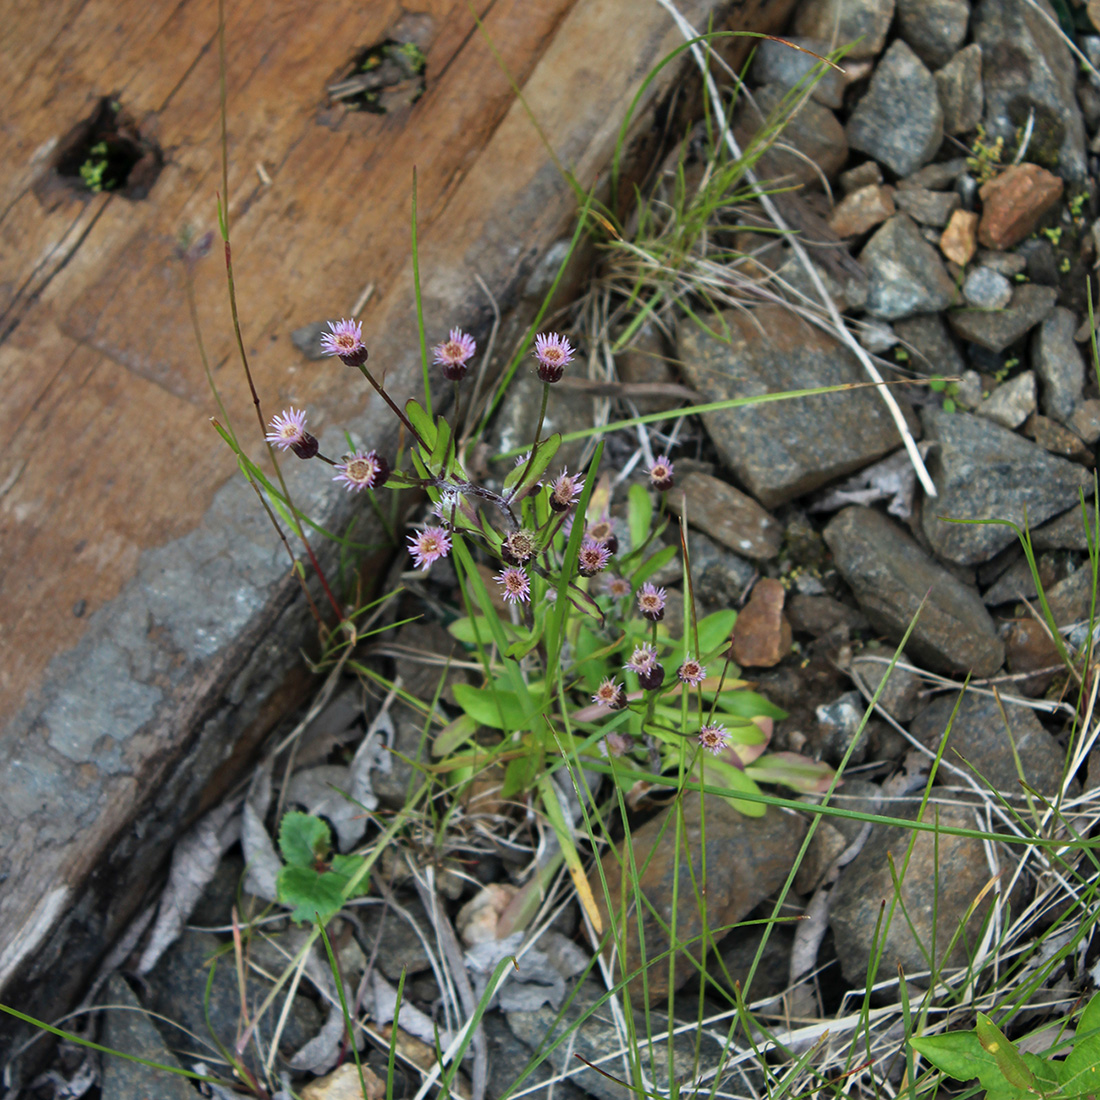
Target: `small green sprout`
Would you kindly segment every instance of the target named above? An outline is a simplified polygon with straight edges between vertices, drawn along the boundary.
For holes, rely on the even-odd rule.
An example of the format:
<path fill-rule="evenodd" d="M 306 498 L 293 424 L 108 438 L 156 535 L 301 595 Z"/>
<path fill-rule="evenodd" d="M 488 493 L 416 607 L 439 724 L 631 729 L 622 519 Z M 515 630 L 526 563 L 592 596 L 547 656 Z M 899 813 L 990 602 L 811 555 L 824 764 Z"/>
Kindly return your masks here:
<path fill-rule="evenodd" d="M 106 143 L 102 141 L 92 146 L 88 152 L 88 158 L 80 165 L 79 172 L 80 177 L 88 190 L 95 193 L 110 189 L 112 181 L 105 179 L 108 166 L 107 154 L 108 150 Z"/>

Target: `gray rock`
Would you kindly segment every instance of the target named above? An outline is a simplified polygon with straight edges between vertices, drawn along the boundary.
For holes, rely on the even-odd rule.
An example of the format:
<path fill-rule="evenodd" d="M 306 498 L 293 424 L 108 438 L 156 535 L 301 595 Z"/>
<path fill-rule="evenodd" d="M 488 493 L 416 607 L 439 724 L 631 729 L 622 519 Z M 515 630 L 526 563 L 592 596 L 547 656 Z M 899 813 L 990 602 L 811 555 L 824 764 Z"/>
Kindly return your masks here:
<path fill-rule="evenodd" d="M 900 966 L 908 976 L 928 970 L 929 958 L 939 967 L 965 964 L 969 947 L 976 939 L 992 900 L 988 894 L 970 910 L 989 882 L 990 872 L 982 841 L 935 831 L 915 832 L 902 826 L 876 826 L 861 852 L 843 870 L 833 892 L 829 918 L 843 974 L 853 984 L 867 981 L 869 958 L 879 958 L 878 977 L 896 977 Z M 926 824 L 973 829 L 974 811 L 963 806 L 928 804 L 922 817 Z M 913 806 L 886 803 L 880 812 L 896 818 L 916 817 Z M 901 898 L 887 929 L 881 926 L 884 908 L 889 913 L 897 894 Z M 949 955 L 945 950 L 965 920 L 968 933 L 959 935 Z M 913 844 L 901 877 L 901 855 L 908 852 Z"/>
<path fill-rule="evenodd" d="M 958 135 L 973 132 L 981 118 L 984 106 L 984 90 L 982 80 L 982 51 L 979 43 L 973 43 L 960 51 L 934 74 L 938 94 L 943 114 L 944 132 L 949 135 Z"/>
<path fill-rule="evenodd" d="M 781 114 L 789 89 L 777 84 L 767 84 L 756 90 L 754 107 L 744 97 L 738 116 L 737 135 L 746 138 L 759 130 L 766 119 L 787 116 L 779 141 L 761 155 L 756 165 L 756 171 L 762 178 L 803 184 L 809 187 L 820 187 L 821 175 L 833 179 L 847 160 L 848 144 L 844 129 L 830 109 L 810 99 L 803 102 L 791 117 Z M 781 147 L 790 146 L 792 151 Z"/>
<path fill-rule="evenodd" d="M 425 943 L 434 943 L 433 923 L 417 897 L 402 902 L 402 907 L 421 931 L 420 937 L 405 917 L 385 907 L 372 905 L 359 910 L 362 932 L 361 942 L 368 956 L 373 955 L 383 974 L 392 981 L 398 981 L 403 969 L 411 976 L 430 970 L 431 962 Z"/>
<path fill-rule="evenodd" d="M 930 69 L 937 69 L 946 64 L 965 40 L 970 12 L 967 0 L 897 0 L 898 33 Z"/>
<path fill-rule="evenodd" d="M 1016 150 L 1018 128 L 1026 126 L 1030 112 L 1034 112 L 1035 122 L 1026 157 L 1072 181 L 1085 181 L 1087 174 L 1084 125 L 1074 95 L 1078 66 L 1058 31 L 1057 18 L 1046 0 L 981 0 L 975 11 L 972 24 L 973 38 L 982 48 L 986 130 L 989 138 L 1003 137 L 1009 161 Z"/>
<path fill-rule="evenodd" d="M 940 313 L 920 313 L 894 323 L 894 331 L 910 352 L 909 366 L 918 373 L 960 376 L 966 369 L 966 364 Z"/>
<path fill-rule="evenodd" d="M 987 267 L 979 266 L 971 270 L 964 281 L 963 294 L 968 304 L 978 309 L 999 310 L 1007 308 L 1013 296 L 1013 286 L 1005 276 Z"/>
<path fill-rule="evenodd" d="M 1026 558 L 1022 557 L 1012 563 L 996 581 L 983 595 L 983 602 L 990 607 L 995 607 L 1008 602 L 1031 599 L 1035 596 L 1037 591 L 1033 575 Z"/>
<path fill-rule="evenodd" d="M 853 263 L 839 271 L 820 262 L 810 252 L 810 259 L 826 291 L 836 304 L 841 312 L 851 309 L 861 309 L 867 303 L 868 285 L 866 275 L 857 263 Z M 819 301 L 819 294 L 800 258 L 799 259 L 784 241 L 783 249 L 787 257 L 776 269 L 777 279 L 790 286 L 796 294 L 815 302 Z"/>
<path fill-rule="evenodd" d="M 927 225 L 942 228 L 946 225 L 952 213 L 959 208 L 961 200 L 958 193 L 927 190 L 922 188 L 906 188 L 897 190 L 894 197 L 895 204 L 899 210 L 907 214 L 917 222 Z"/>
<path fill-rule="evenodd" d="M 1100 400 L 1093 398 L 1086 398 L 1078 403 L 1071 416 L 1068 426 L 1074 432 L 1087 444 L 1091 445 L 1100 440 Z"/>
<path fill-rule="evenodd" d="M 943 114 L 936 89 L 936 82 L 927 68 L 905 43 L 899 40 L 891 45 L 877 65 L 868 90 L 853 112 L 847 126 L 848 141 L 851 147 L 867 153 L 903 177 L 932 159 L 943 140 Z"/>
<path fill-rule="evenodd" d="M 889 664 L 894 655 L 894 650 L 872 643 L 864 648 L 851 662 L 850 673 L 858 678 L 872 694 L 877 691 L 882 681 L 886 680 L 878 700 L 878 705 L 899 722 L 909 722 L 917 712 L 922 682 L 919 676 L 897 664 L 891 672 Z M 897 659 L 900 663 L 908 660 L 903 652 Z"/>
<path fill-rule="evenodd" d="M 927 555 L 902 528 L 873 509 L 853 506 L 839 513 L 825 529 L 825 539 L 833 553 L 837 569 L 852 589 L 860 606 L 873 626 L 895 643 L 899 641 L 921 609 L 906 649 L 914 661 L 940 672 L 992 675 L 1002 664 L 1005 653 L 993 622 L 977 594 Z"/>
<path fill-rule="evenodd" d="M 781 41 L 762 39 L 757 46 L 751 74 L 757 85 L 776 84 L 790 89 L 800 84 L 805 88 L 814 80 L 811 97 L 827 107 L 835 110 L 842 106 L 845 83 L 843 74 L 819 61 L 813 54 L 825 56 L 830 52 L 828 41 L 820 39 L 794 36 Z M 810 75 L 819 72 L 816 80 Z"/>
<path fill-rule="evenodd" d="M 516 1037 L 505 1018 L 499 1012 L 491 1011 L 484 1015 L 483 1022 L 488 1046 L 489 1060 L 487 1095 L 493 1100 L 510 1093 L 531 1059 L 535 1047 L 529 1048 Z M 551 1086 L 548 1082 L 556 1073 L 549 1060 L 540 1063 L 524 1081 L 524 1087 L 546 1085 L 546 1092 L 534 1095 L 557 1096 L 560 1089 L 562 1100 L 585 1100 L 586 1095 L 569 1080 L 557 1081 Z M 516 1013 L 516 1017 L 534 1015 L 531 1013 Z M 520 1021 L 517 1026 L 522 1030 L 526 1021 Z M 591 1076 L 596 1076 L 594 1071 L 586 1070 Z"/>
<path fill-rule="evenodd" d="M 1018 756 L 1025 780 L 1041 795 L 1053 800 L 1059 790 L 1065 753 L 1029 707 L 1005 703 L 1003 715 L 997 698 L 967 692 L 960 701 L 955 694 L 934 699 L 911 723 L 910 732 L 931 750 L 937 750 L 949 723 L 951 727 L 944 759 L 958 765 L 963 757 L 978 781 L 1007 796 L 1022 794 L 1013 749 Z M 959 709 L 952 723 L 950 719 L 957 701 Z M 946 782 L 955 782 L 954 777 L 944 776 Z"/>
<path fill-rule="evenodd" d="M 851 169 L 841 173 L 838 179 L 842 192 L 846 195 L 867 186 L 881 184 L 883 180 L 881 169 L 875 161 L 868 160 Z"/>
<path fill-rule="evenodd" d="M 194 1035 L 209 1036 L 211 1029 L 225 1047 L 233 1048 L 241 1014 L 240 992 L 231 954 L 211 961 L 226 944 L 218 936 L 186 929 L 180 938 L 167 950 L 146 980 L 148 991 L 147 1007 Z M 287 1056 L 298 1050 L 318 1032 L 322 1017 L 315 1004 L 302 995 L 296 995 L 281 1038 L 280 1051 Z M 251 1003 L 259 1003 L 272 987 L 266 980 L 249 973 L 246 994 Z M 265 1047 L 271 1040 L 276 1020 L 265 1017 L 259 1025 L 258 1034 Z M 211 965 L 215 970 L 208 1001 L 205 993 Z M 207 1026 L 207 1008 L 210 1022 L 210 1031 Z"/>
<path fill-rule="evenodd" d="M 959 310 L 948 314 L 949 323 L 957 336 L 999 353 L 1025 334 L 1049 314 L 1058 296 L 1055 288 L 1027 283 L 1016 287 L 1010 305 L 1001 311 Z"/>
<path fill-rule="evenodd" d="M 1074 339 L 1077 323 L 1073 313 L 1062 307 L 1055 307 L 1033 333 L 1031 345 L 1032 364 L 1042 382 L 1041 404 L 1044 414 L 1063 423 L 1068 422 L 1082 396 L 1085 370 L 1084 359 Z"/>
<path fill-rule="evenodd" d="M 1090 504 L 1085 506 L 1085 514 L 1083 518 L 1080 506 L 1074 507 L 1032 532 L 1033 545 L 1036 550 L 1062 549 L 1088 550 L 1088 539 L 1085 528 L 1095 536 L 1095 507 Z"/>
<path fill-rule="evenodd" d="M 372 775 L 373 789 L 381 805 L 390 809 L 399 809 L 405 805 L 421 773 L 415 765 L 426 760 L 430 745 L 430 740 L 424 737 L 421 725 L 408 719 L 399 708 L 395 716 L 395 730 L 392 753 L 387 754 L 393 765 L 389 771 L 376 770 Z"/>
<path fill-rule="evenodd" d="M 783 530 L 781 525 L 753 499 L 727 483 L 705 473 L 692 471 L 677 478 L 676 484 L 667 494 L 668 506 L 678 515 L 685 515 L 689 523 L 706 531 L 711 538 L 739 554 L 754 560 L 767 560 L 777 556 L 782 542 Z"/>
<path fill-rule="evenodd" d="M 854 44 L 846 56 L 854 60 L 873 57 L 882 50 L 894 13 L 894 0 L 804 0 L 795 16 L 794 29 L 796 33 L 843 46 Z"/>
<path fill-rule="evenodd" d="M 898 343 L 898 338 L 891 326 L 883 322 L 871 320 L 863 323 L 857 334 L 861 345 L 873 354 L 880 354 L 887 351 Z"/>
<path fill-rule="evenodd" d="M 945 309 L 954 299 L 955 287 L 935 249 L 923 238 L 914 222 L 907 215 L 899 214 L 885 222 L 869 240 L 859 257 L 868 274 L 868 298 L 866 308 L 871 315 L 889 321 L 905 318 L 915 314 Z"/>
<path fill-rule="evenodd" d="M 857 765 L 863 762 L 867 755 L 869 740 L 868 730 L 862 719 L 868 705 L 858 691 L 848 691 L 830 703 L 818 706 L 814 712 L 819 726 L 819 745 L 822 759 L 834 765 L 840 764 L 853 741 L 857 742 L 851 749 L 849 764 Z"/>
<path fill-rule="evenodd" d="M 984 400 L 976 409 L 979 414 L 1008 429 L 1014 429 L 1022 425 L 1036 409 L 1036 389 L 1034 372 L 1026 371 L 997 386 L 988 399 Z"/>
<path fill-rule="evenodd" d="M 966 158 L 954 158 L 949 160 L 929 163 L 897 182 L 898 190 L 913 189 L 920 189 L 936 191 L 952 187 L 967 170 Z"/>
<path fill-rule="evenodd" d="M 667 930 L 674 919 L 678 939 L 686 941 L 710 928 L 717 940 L 724 929 L 742 919 L 784 881 L 794 861 L 807 822 L 794 814 L 770 809 L 761 817 L 742 816 L 724 796 L 706 794 L 704 831 L 702 796 L 691 792 L 676 805 L 666 808 L 631 833 L 632 861 L 624 849 L 626 842 L 607 852 L 601 861 L 607 896 L 597 868 L 588 879 L 606 928 L 611 924 L 606 898 L 618 909 L 621 905 L 622 875 L 633 866 L 639 869 L 637 887 L 648 903 L 643 911 L 636 908 L 629 888 L 625 894 L 629 911 L 626 920 L 627 958 L 617 960 L 627 974 L 641 968 L 639 937 L 643 933 L 646 956 L 652 958 L 670 947 Z M 647 991 L 651 1003 L 668 995 L 670 978 L 668 959 L 648 967 Z M 676 968 L 674 983 L 678 988 L 695 970 L 685 959 Z M 694 884 L 700 883 L 704 857 L 706 869 L 706 906 L 699 905 Z M 676 828 L 668 831 L 682 805 L 681 849 L 677 851 Z M 640 976 L 629 984 L 632 997 L 642 993 Z"/>
<path fill-rule="evenodd" d="M 112 1006 L 104 1012 L 104 1028 L 99 1041 L 105 1046 L 120 1053 L 174 1067 L 180 1066 L 127 982 L 117 973 L 108 978 L 103 1001 Z M 201 1095 L 195 1086 L 185 1077 L 152 1068 L 115 1055 L 103 1055 L 101 1082 L 101 1100 L 141 1100 L 154 1095 L 160 1100 L 196 1100 Z"/>
<path fill-rule="evenodd" d="M 835 478 L 859 469 L 899 446 L 899 434 L 880 398 L 869 388 L 752 405 L 703 414 L 704 423 L 724 463 L 763 506 L 769 508 L 804 494 Z M 680 325 L 677 355 L 689 384 L 709 402 L 866 380 L 853 354 L 818 329 L 797 319 L 781 306 L 765 305 L 750 312 L 730 312 L 723 315 L 730 335 L 729 343 L 716 340 L 688 321 Z"/>
<path fill-rule="evenodd" d="M 1090 475 L 1080 466 L 1056 457 L 1034 444 L 984 418 L 965 413 L 950 414 L 929 407 L 921 411 L 926 439 L 937 443 L 928 466 L 940 496 L 924 501 L 922 527 L 934 552 L 946 560 L 962 565 L 981 563 L 1017 538 L 1012 528 L 1001 524 L 948 523 L 939 517 L 969 520 L 1007 520 L 1022 528 L 1025 522 L 1036 525 L 1072 506 L 1082 488 L 1088 490 Z"/>
<path fill-rule="evenodd" d="M 1006 252 L 981 249 L 976 256 L 976 263 L 989 268 L 1010 279 L 1026 270 L 1027 263 L 1026 257 L 1017 252 Z"/>
<path fill-rule="evenodd" d="M 606 1000 L 607 993 L 597 982 L 589 980 L 581 984 L 558 1018 L 558 1012 L 547 1005 L 533 1012 L 514 1011 L 506 1013 L 507 1024 L 515 1039 L 530 1052 L 539 1051 L 546 1054 L 546 1063 L 558 1074 L 571 1073 L 567 1084 L 598 1100 L 622 1100 L 625 1086 L 603 1074 L 623 1077 L 622 1040 Z M 701 1066 L 715 1066 L 724 1060 L 722 1044 L 708 1032 L 692 1030 L 678 1033 L 673 1042 L 676 1070 L 695 1064 L 697 1039 L 700 1043 Z M 668 1044 L 640 1042 L 638 1048 L 642 1072 L 653 1089 L 664 1090 L 670 1088 Z M 647 1014 L 654 1034 L 669 1034 L 667 1017 L 652 1010 Z M 561 1083 L 543 1092 L 535 1096 L 556 1095 Z M 599 1066 L 599 1070 L 583 1066 L 576 1056 Z"/>

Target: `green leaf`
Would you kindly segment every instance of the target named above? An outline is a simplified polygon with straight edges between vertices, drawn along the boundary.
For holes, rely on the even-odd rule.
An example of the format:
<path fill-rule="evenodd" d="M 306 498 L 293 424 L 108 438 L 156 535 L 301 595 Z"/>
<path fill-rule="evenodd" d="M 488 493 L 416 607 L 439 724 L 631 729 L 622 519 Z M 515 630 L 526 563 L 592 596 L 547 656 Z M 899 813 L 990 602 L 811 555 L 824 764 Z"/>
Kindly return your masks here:
<path fill-rule="evenodd" d="M 636 588 L 656 572 L 662 568 L 676 556 L 679 550 L 679 546 L 671 545 L 662 549 L 642 563 L 632 574 L 630 578 L 632 586 Z"/>
<path fill-rule="evenodd" d="M 973 1031 L 951 1032 L 939 1035 L 915 1037 L 909 1040 L 911 1047 L 932 1065 L 946 1075 L 960 1081 L 967 1081 L 977 1078 L 982 1086 L 988 1089 L 1003 1086 L 1005 1082 L 992 1055 L 985 1050 Z"/>
<path fill-rule="evenodd" d="M 721 647 L 725 648 L 737 619 L 737 612 L 733 610 L 725 610 L 711 614 L 700 620 L 698 627 L 700 656 L 708 656 Z"/>
<path fill-rule="evenodd" d="M 521 500 L 538 484 L 561 444 L 561 433 L 555 433 L 538 443 L 533 460 L 521 462 L 506 477 L 504 483 L 504 494 L 511 500 Z"/>
<path fill-rule="evenodd" d="M 714 783 L 716 774 L 720 781 L 731 793 L 729 797 L 732 805 L 746 817 L 761 817 L 766 813 L 767 807 L 764 803 L 743 801 L 731 796 L 738 791 L 758 795 L 762 793 L 754 780 L 740 768 L 707 755 L 701 769 L 702 777 L 707 783 Z"/>
<path fill-rule="evenodd" d="M 484 615 L 478 615 L 471 618 L 465 617 L 454 620 L 447 628 L 450 634 L 464 644 L 472 646 L 476 645 L 479 637 L 483 645 L 487 644 L 492 635 L 489 621 Z M 512 624 L 501 621 L 501 625 L 510 641 L 518 640 L 518 635 Z"/>
<path fill-rule="evenodd" d="M 329 872 L 319 874 L 311 868 L 288 866 L 279 871 L 276 884 L 279 899 L 282 904 L 294 907 L 291 917 L 294 921 L 312 922 L 317 915 L 322 923 L 326 923 L 344 904 L 343 888 L 348 882 L 347 876 Z"/>
<path fill-rule="evenodd" d="M 511 760 L 506 767 L 501 793 L 501 799 L 509 799 L 529 789 L 541 773 L 545 755 L 538 751 L 532 751 L 525 755 Z"/>
<path fill-rule="evenodd" d="M 1061 1079 L 1065 1093 L 1097 1093 L 1100 1089 L 1100 1023 L 1100 993 L 1094 995 L 1084 1010 L 1077 1025 L 1073 1048 L 1061 1065 Z"/>
<path fill-rule="evenodd" d="M 444 473 L 447 463 L 451 441 L 451 429 L 445 418 L 441 416 L 436 423 L 435 436 L 428 464 L 433 473 L 438 475 Z"/>
<path fill-rule="evenodd" d="M 779 721 L 788 717 L 787 713 L 760 694 L 746 690 L 736 690 L 734 691 L 723 691 L 718 697 L 718 705 L 725 713 L 744 718 L 752 718 L 758 716 L 767 716 Z"/>
<path fill-rule="evenodd" d="M 424 445 L 429 451 L 434 447 L 436 438 L 436 428 L 431 418 L 419 403 L 410 399 L 405 406 L 405 414 L 423 441 Z"/>
<path fill-rule="evenodd" d="M 467 714 L 461 714 L 445 726 L 436 736 L 431 749 L 432 757 L 444 757 L 454 752 L 463 744 L 470 740 L 477 731 L 479 725 L 476 720 Z"/>
<path fill-rule="evenodd" d="M 316 860 L 325 858 L 331 849 L 331 833 L 328 825 L 318 817 L 300 812 L 289 812 L 284 815 L 280 824 L 278 842 L 284 860 L 290 865 L 312 869 Z"/>
<path fill-rule="evenodd" d="M 653 505 L 649 494 L 643 485 L 636 483 L 629 488 L 628 495 L 628 523 L 632 550 L 637 550 L 643 545 L 649 534 L 653 515 Z"/>
<path fill-rule="evenodd" d="M 495 687 L 477 688 L 467 684 L 454 684 L 453 691 L 456 702 L 471 717 L 482 725 L 511 732 L 526 729 L 528 725 L 529 700 L 520 698 L 516 693 Z"/>
<path fill-rule="evenodd" d="M 1035 1084 L 1034 1076 L 1013 1044 L 987 1015 L 978 1012 L 975 1031 L 984 1050 L 992 1055 L 1005 1080 L 1016 1088 L 1032 1090 Z"/>

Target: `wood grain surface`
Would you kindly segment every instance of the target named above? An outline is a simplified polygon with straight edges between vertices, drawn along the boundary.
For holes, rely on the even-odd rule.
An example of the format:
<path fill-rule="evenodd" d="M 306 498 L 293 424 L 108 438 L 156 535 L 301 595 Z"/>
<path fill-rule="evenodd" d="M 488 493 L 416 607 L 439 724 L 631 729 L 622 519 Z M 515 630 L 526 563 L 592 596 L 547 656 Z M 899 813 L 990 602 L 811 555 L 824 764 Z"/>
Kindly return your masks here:
<path fill-rule="evenodd" d="M 62 1009 L 139 906 L 175 834 L 229 785 L 265 732 L 306 689 L 298 650 L 311 629 L 284 554 L 208 420 L 214 411 L 189 317 L 180 244 L 214 233 L 214 247 L 189 265 L 209 361 L 236 429 L 263 451 L 232 337 L 215 202 L 221 186 L 217 6 L 214 0 L 59 0 L 27 5 L 8 1 L 0 28 L 0 165 L 0 598 L 4 610 L 0 695 L 0 998 L 45 1016 Z M 422 278 L 429 339 L 460 323 L 484 335 L 492 313 L 476 275 L 507 310 L 548 247 L 571 231 L 577 204 L 528 115 L 584 187 L 606 172 L 618 128 L 647 71 L 680 41 L 666 13 L 649 0 L 418 0 L 414 3 L 240 0 L 227 3 L 229 203 L 244 342 L 268 416 L 289 404 L 309 406 L 311 428 L 335 454 L 345 427 L 364 443 L 393 447 L 393 424 L 353 370 L 308 360 L 289 339 L 301 326 L 349 314 L 368 286 L 374 290 L 362 314 L 373 364 L 399 399 L 417 391 L 419 372 L 410 263 L 411 178 L 418 171 Z M 165 164 L 144 198 L 81 193 L 55 173 L 60 149 L 105 96 L 119 102 L 145 140 L 159 144 Z M 425 95 L 380 117 L 330 103 L 325 90 L 360 49 L 391 36 L 416 39 L 427 56 Z M 752 29 L 778 29 L 790 0 L 684 0 L 680 8 L 700 28 L 712 14 Z M 287 466 L 298 500 L 322 522 L 339 525 L 351 517 L 352 502 L 312 463 Z M 670 66 L 647 93 L 636 123 L 643 130 L 677 75 Z"/>

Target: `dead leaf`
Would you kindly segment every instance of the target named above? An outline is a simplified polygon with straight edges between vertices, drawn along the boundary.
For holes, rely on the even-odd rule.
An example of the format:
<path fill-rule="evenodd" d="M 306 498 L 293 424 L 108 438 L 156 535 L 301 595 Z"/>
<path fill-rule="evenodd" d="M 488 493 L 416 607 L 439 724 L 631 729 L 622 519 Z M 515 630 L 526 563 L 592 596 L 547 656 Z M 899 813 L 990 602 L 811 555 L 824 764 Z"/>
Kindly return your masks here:
<path fill-rule="evenodd" d="M 237 837 L 225 837 L 224 830 L 240 802 L 231 799 L 207 813 L 174 847 L 168 881 L 160 899 L 157 917 L 148 943 L 137 966 L 137 974 L 143 975 L 149 972 L 166 949 L 175 941 L 206 887 L 213 878 L 223 853 Z"/>

